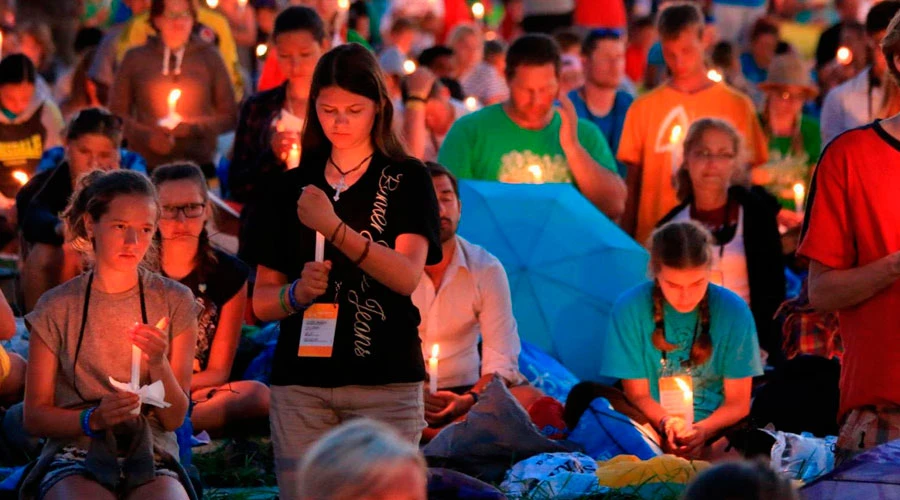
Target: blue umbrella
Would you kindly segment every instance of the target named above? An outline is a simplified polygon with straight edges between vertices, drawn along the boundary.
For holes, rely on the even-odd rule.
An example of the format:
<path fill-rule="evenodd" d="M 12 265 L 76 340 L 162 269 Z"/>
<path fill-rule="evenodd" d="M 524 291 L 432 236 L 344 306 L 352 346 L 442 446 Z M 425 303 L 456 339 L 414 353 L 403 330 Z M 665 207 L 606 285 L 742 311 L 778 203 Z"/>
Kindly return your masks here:
<path fill-rule="evenodd" d="M 646 280 L 648 253 L 592 205 L 571 184 L 508 184 L 480 181 L 462 181 L 459 186 L 463 209 L 460 234 L 470 242 L 483 246 L 503 263 L 509 277 L 514 312 L 521 338 L 533 343 L 556 358 L 582 380 L 600 380 L 597 355 L 607 328 L 611 307 L 621 293 Z"/>

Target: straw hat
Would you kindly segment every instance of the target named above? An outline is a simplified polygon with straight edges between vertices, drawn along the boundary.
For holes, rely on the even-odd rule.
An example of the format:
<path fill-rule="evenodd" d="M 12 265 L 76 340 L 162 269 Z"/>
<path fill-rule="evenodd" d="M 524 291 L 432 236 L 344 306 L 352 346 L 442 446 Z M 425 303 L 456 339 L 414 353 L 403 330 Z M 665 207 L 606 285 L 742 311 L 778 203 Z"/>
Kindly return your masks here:
<path fill-rule="evenodd" d="M 768 75 L 767 80 L 757 85 L 761 90 L 781 90 L 790 89 L 802 91 L 806 94 L 806 98 L 809 99 L 816 97 L 819 93 L 817 88 L 812 82 L 809 71 L 805 64 L 795 55 L 791 54 L 783 54 L 773 58 L 768 71 Z"/>

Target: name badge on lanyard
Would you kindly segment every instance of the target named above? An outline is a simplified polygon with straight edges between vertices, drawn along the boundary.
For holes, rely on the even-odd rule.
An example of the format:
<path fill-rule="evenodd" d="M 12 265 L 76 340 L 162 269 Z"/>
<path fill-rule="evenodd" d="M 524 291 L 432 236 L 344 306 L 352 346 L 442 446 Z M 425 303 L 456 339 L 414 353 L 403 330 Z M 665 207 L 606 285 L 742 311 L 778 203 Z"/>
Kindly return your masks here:
<path fill-rule="evenodd" d="M 321 303 L 312 305 L 304 312 L 300 338 L 298 352 L 298 357 L 315 357 L 328 358 L 332 356 L 338 315 L 338 304 L 329 304 Z"/>

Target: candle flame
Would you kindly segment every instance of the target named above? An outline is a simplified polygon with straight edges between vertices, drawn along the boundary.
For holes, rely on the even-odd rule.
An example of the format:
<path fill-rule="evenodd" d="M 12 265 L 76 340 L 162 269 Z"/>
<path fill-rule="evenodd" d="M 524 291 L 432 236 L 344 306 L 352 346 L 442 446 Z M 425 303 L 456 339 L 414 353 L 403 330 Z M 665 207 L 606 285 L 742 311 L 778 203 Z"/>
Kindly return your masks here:
<path fill-rule="evenodd" d="M 411 74 L 416 71 L 417 66 L 416 66 L 415 62 L 409 59 L 407 59 L 403 64 L 403 69 L 406 74 Z"/>
<path fill-rule="evenodd" d="M 539 183 L 542 182 L 543 178 L 542 168 L 538 164 L 533 164 L 528 167 L 528 171 L 534 176 L 535 181 Z"/>
<path fill-rule="evenodd" d="M 439 344 L 434 344 L 431 351 L 431 359 L 437 360 L 439 356 Z"/>
<path fill-rule="evenodd" d="M 836 60 L 842 65 L 847 65 L 851 63 L 853 59 L 853 54 L 851 50 L 845 46 L 841 46 L 838 50 L 836 54 Z"/>
<path fill-rule="evenodd" d="M 474 18 L 478 20 L 482 20 L 485 14 L 485 9 L 484 5 L 480 2 L 475 2 L 471 8 Z"/>
<path fill-rule="evenodd" d="M 465 99 L 464 104 L 465 102 L 465 107 L 470 111 L 475 111 L 477 108 L 478 102 L 477 104 L 477 99 L 474 97 L 470 96 Z"/>
<path fill-rule="evenodd" d="M 691 388 L 686 381 L 685 381 L 680 377 L 674 377 L 674 382 L 678 385 L 679 389 L 683 392 L 685 400 L 692 399 L 693 395 Z"/>
<path fill-rule="evenodd" d="M 215 9 L 217 8 L 219 4 L 219 0 L 206 0 L 206 2 L 209 8 L 211 9 Z"/>
<path fill-rule="evenodd" d="M 673 126 L 670 136 L 670 144 L 676 144 L 680 142 L 682 134 L 682 126 L 678 124 Z"/>
<path fill-rule="evenodd" d="M 793 192 L 794 190 L 795 197 L 800 198 L 802 199 L 805 195 L 805 186 L 801 183 L 796 183 L 793 187 Z"/>
<path fill-rule="evenodd" d="M 168 103 L 170 108 L 174 108 L 177 102 L 180 98 L 182 94 L 181 90 L 176 88 L 176 89 L 171 90 L 168 96 Z"/>
<path fill-rule="evenodd" d="M 349 0 L 338 0 L 338 8 L 343 11 L 345 11 L 349 10 L 350 4 Z"/>
<path fill-rule="evenodd" d="M 714 82 L 718 83 L 722 81 L 723 81 L 723 77 L 721 73 L 714 69 L 710 69 L 707 74 L 708 79 Z"/>
<path fill-rule="evenodd" d="M 16 170 L 12 173 L 12 177 L 23 186 L 30 180 L 28 174 L 20 170 Z"/>
<path fill-rule="evenodd" d="M 266 44 L 258 44 L 256 48 L 256 54 L 258 58 L 261 58 L 265 56 L 268 50 L 268 48 Z"/>

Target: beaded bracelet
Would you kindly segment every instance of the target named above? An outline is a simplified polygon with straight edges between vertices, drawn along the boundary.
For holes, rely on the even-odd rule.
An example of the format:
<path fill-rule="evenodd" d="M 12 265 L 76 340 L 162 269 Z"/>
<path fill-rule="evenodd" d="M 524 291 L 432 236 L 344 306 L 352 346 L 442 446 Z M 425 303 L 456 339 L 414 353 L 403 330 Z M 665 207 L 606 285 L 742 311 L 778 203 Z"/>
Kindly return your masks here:
<path fill-rule="evenodd" d="M 93 431 L 90 427 L 89 422 L 90 417 L 92 414 L 98 407 L 94 406 L 83 410 L 80 415 L 80 421 L 82 430 L 87 437 L 93 438 L 97 438 L 102 436 L 101 432 L 97 431 Z"/>
<path fill-rule="evenodd" d="M 283 310 L 287 315 L 292 315 L 295 311 L 290 310 L 285 300 L 285 293 L 290 287 L 290 285 L 284 285 L 279 291 L 279 299 L 280 305 Z"/>
<path fill-rule="evenodd" d="M 290 305 L 294 312 L 299 311 L 304 308 L 302 305 L 298 303 L 295 297 L 295 292 L 297 284 L 300 280 L 295 280 L 290 286 L 288 292 L 288 297 Z"/>

